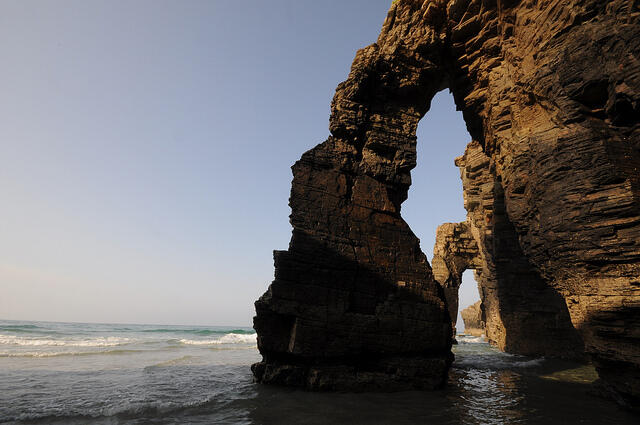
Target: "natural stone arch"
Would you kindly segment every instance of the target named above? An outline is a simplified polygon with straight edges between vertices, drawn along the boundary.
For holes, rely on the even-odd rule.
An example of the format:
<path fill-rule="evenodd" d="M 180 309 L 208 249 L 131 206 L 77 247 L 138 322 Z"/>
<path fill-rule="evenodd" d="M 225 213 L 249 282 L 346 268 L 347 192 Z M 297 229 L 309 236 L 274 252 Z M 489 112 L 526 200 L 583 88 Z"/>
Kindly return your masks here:
<path fill-rule="evenodd" d="M 529 261 L 519 245 L 518 237 L 505 209 L 504 193 L 501 183 L 492 171 L 490 158 L 485 155 L 480 144 L 472 140 L 461 157 L 456 158 L 455 163 L 459 168 L 463 187 L 464 206 L 467 211 L 467 221 L 460 223 L 446 223 L 438 227 L 432 263 L 434 278 L 443 287 L 453 327 L 457 319 L 458 295 L 463 272 L 468 269 L 473 269 L 481 300 L 481 317 L 488 340 L 502 350 L 527 355 L 540 355 L 570 359 L 584 359 L 584 345 L 572 324 L 564 299 L 540 275 L 538 271 Z"/>
<path fill-rule="evenodd" d="M 393 3 L 377 43 L 358 52 L 348 79 L 338 86 L 332 105 L 329 139 L 308 152 L 294 165 L 291 198 L 293 236 L 288 250 L 275 253 L 276 277 L 268 292 L 256 303 L 255 327 L 264 361 L 253 367 L 257 380 L 317 388 L 410 387 L 428 388 L 442 385 L 450 359 L 450 321 L 442 292 L 415 237 L 399 214 L 415 163 L 415 129 L 435 93 L 448 86 L 464 116 L 469 132 L 487 159 L 487 173 L 494 183 L 492 204 L 502 209 L 511 247 L 517 247 L 543 283 L 563 300 L 605 384 L 623 401 L 640 406 L 640 342 L 636 331 L 640 314 L 640 148 L 639 7 L 636 1 L 601 1 L 399 0 Z M 510 247 L 496 246 L 498 253 Z"/>
<path fill-rule="evenodd" d="M 269 290 L 256 304 L 257 315 L 254 323 L 259 335 L 258 344 L 266 360 L 253 369 L 260 381 L 291 384 L 320 389 L 403 388 L 432 388 L 443 385 L 450 361 L 450 328 L 441 291 L 433 280 L 427 259 L 421 251 L 418 240 L 400 216 L 400 204 L 406 198 L 410 180 L 409 172 L 415 165 L 415 130 L 429 100 L 443 85 L 444 72 L 426 60 L 416 65 L 400 55 L 391 64 L 384 47 L 372 46 L 358 52 L 349 81 L 339 87 L 332 106 L 331 137 L 324 143 L 308 152 L 295 164 L 291 198 L 293 233 L 289 251 L 275 253 L 276 277 Z M 436 83 L 427 91 L 420 82 L 431 73 Z M 407 77 L 397 81 L 393 67 L 402 67 Z M 385 74 L 389 78 L 384 85 L 375 85 Z M 422 100 L 420 105 L 407 101 L 408 97 Z"/>
<path fill-rule="evenodd" d="M 258 381 L 302 386 L 313 389 L 434 388 L 443 385 L 451 360 L 451 330 L 442 290 L 433 279 L 430 266 L 420 248 L 418 239 L 400 216 L 400 205 L 406 199 L 416 158 L 416 133 L 418 122 L 427 110 L 431 98 L 446 85 L 447 72 L 443 67 L 446 36 L 443 24 L 428 29 L 417 25 L 424 17 L 442 20 L 442 6 L 429 7 L 422 13 L 420 3 L 408 3 L 388 16 L 378 43 L 357 52 L 348 80 L 339 85 L 332 103 L 329 139 L 306 153 L 292 168 L 294 176 L 290 200 L 293 233 L 289 250 L 275 253 L 276 277 L 266 294 L 257 301 L 254 323 L 264 361 L 252 367 Z"/>
<path fill-rule="evenodd" d="M 461 223 L 444 223 L 437 228 L 436 239 L 433 252 L 432 267 L 434 278 L 443 288 L 452 325 L 452 330 L 454 337 L 456 332 L 457 313 L 459 308 L 459 290 L 462 283 L 463 273 L 467 270 L 482 270 L 482 261 L 476 240 L 475 240 L 467 223 L 462 221 Z"/>

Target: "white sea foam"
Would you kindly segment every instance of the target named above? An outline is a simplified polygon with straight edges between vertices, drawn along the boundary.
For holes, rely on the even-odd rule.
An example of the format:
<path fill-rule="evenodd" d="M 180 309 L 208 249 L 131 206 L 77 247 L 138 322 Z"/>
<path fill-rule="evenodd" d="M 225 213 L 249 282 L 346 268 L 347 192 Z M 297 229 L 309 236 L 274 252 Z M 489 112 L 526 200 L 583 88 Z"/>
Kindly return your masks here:
<path fill-rule="evenodd" d="M 190 364 L 194 363 L 198 358 L 193 356 L 187 355 L 178 358 L 171 359 L 162 362 L 145 367 L 144 370 L 150 370 L 156 368 L 176 366 L 181 365 Z"/>
<path fill-rule="evenodd" d="M 0 351 L 0 357 L 20 357 L 45 358 L 49 357 L 72 356 L 102 355 L 122 354 L 121 355 L 140 352 L 140 350 L 103 350 L 99 351 L 18 351 L 16 352 Z"/>
<path fill-rule="evenodd" d="M 28 346 L 54 346 L 77 347 L 107 347 L 128 344 L 132 342 L 131 338 L 119 337 L 104 337 L 81 339 L 51 339 L 31 337 L 21 337 L 10 335 L 0 335 L 0 344 L 3 345 Z"/>
<path fill-rule="evenodd" d="M 197 340 L 181 339 L 180 343 L 188 345 L 209 345 L 232 344 L 249 344 L 256 343 L 257 334 L 238 334 L 230 333 L 224 335 L 218 339 Z"/>
<path fill-rule="evenodd" d="M 476 337 L 472 336 L 462 335 L 458 335 L 456 339 L 457 339 L 458 343 L 462 344 L 475 343 L 481 343 L 485 342 L 485 338 L 481 336 Z"/>
<path fill-rule="evenodd" d="M 461 356 L 455 359 L 454 367 L 463 368 L 473 368 L 495 370 L 523 368 L 531 368 L 539 366 L 545 361 L 544 357 L 530 359 L 522 356 L 505 353 L 494 352 L 482 354 L 477 353 L 473 355 Z"/>
<path fill-rule="evenodd" d="M 512 367 L 523 368 L 533 367 L 541 365 L 544 361 L 546 359 L 542 358 L 537 358 L 535 359 L 523 361 L 517 361 L 511 364 Z"/>
<path fill-rule="evenodd" d="M 202 397 L 202 398 L 189 401 L 180 402 L 166 401 L 157 401 L 142 403 L 134 401 L 117 402 L 108 407 L 80 408 L 76 414 L 80 417 L 98 418 L 102 416 L 110 417 L 116 415 L 139 416 L 144 418 L 146 413 L 154 417 L 159 413 L 166 414 L 184 409 L 205 406 L 216 399 L 212 396 Z M 26 412 L 13 417 L 0 417 L 3 424 L 5 420 L 30 421 L 37 421 L 49 419 L 57 420 L 61 419 L 55 414 L 49 414 L 37 412 Z"/>

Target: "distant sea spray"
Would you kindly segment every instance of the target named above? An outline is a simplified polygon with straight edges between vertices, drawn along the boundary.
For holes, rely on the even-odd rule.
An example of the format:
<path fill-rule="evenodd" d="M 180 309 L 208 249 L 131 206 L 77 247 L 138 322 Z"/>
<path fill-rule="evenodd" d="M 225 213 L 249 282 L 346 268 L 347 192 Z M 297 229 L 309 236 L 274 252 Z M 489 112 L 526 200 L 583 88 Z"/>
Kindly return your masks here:
<path fill-rule="evenodd" d="M 201 327 L 139 325 L 82 324 L 74 323 L 20 322 L 0 321 L 0 357 L 50 357 L 70 355 L 105 354 L 120 354 L 141 351 L 158 351 L 167 350 L 180 345 L 189 345 L 202 347 L 236 345 L 240 346 L 255 347 L 256 341 L 256 332 L 249 328 Z"/>

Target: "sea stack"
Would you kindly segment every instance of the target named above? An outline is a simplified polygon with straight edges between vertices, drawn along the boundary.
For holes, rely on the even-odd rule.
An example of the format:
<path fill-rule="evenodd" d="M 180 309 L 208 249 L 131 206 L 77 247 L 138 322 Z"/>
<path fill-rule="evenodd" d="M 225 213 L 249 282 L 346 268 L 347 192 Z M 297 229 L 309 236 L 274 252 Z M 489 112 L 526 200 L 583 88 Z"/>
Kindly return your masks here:
<path fill-rule="evenodd" d="M 263 361 L 253 367 L 256 380 L 315 389 L 359 389 L 436 388 L 443 384 L 450 363 L 451 325 L 444 289 L 436 280 L 414 234 L 401 216 L 401 203 L 406 199 L 416 158 L 416 128 L 436 92 L 448 87 L 462 112 L 472 141 L 457 163 L 462 173 L 468 229 L 476 243 L 485 284 L 480 284 L 489 340 L 507 352 L 589 354 L 605 387 L 621 404 L 640 407 L 640 235 L 640 3 L 627 1 L 551 0 L 543 2 L 467 0 L 394 0 L 377 42 L 357 52 L 348 79 L 338 86 L 331 107 L 330 138 L 304 154 L 294 166 L 290 202 L 293 233 L 288 250 L 275 252 L 275 281 L 256 303 L 255 326 Z M 426 150 L 439 140 L 420 140 Z"/>
<path fill-rule="evenodd" d="M 461 311 L 461 315 L 464 323 L 464 333 L 474 336 L 483 336 L 485 332 L 485 323 L 482 317 L 481 302 L 480 300 L 474 304 L 469 306 Z"/>

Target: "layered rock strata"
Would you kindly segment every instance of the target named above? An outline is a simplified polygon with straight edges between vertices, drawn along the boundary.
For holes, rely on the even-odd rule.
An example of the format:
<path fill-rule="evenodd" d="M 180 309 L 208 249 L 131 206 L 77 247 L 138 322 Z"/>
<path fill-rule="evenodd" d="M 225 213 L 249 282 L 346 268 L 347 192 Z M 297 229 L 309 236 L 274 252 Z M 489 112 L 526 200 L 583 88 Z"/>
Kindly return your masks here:
<path fill-rule="evenodd" d="M 539 273 L 529 261 L 520 246 L 518 236 L 506 210 L 503 185 L 495 174 L 495 167 L 478 142 L 473 141 L 467 147 L 464 155 L 456 159 L 456 164 L 460 169 L 463 187 L 464 205 L 468 215 L 465 224 L 478 246 L 478 256 L 475 262 L 475 276 L 483 305 L 487 340 L 504 351 L 525 355 L 581 359 L 584 352 L 583 344 L 571 321 L 564 299 Z M 468 244 L 465 238 L 457 244 Z"/>
<path fill-rule="evenodd" d="M 512 250 L 531 273 L 520 287 L 541 285 L 537 290 L 555 293 L 559 307 L 564 301 L 573 326 L 579 331 L 603 381 L 620 402 L 640 406 L 640 211 L 640 4 L 629 0 L 595 1 L 400 0 L 393 3 L 377 43 L 358 51 L 348 78 L 338 86 L 332 105 L 329 140 L 306 153 L 294 166 L 291 199 L 293 234 L 289 249 L 275 254 L 276 278 L 268 291 L 256 304 L 255 326 L 264 361 L 253 367 L 257 380 L 317 388 L 410 386 L 433 387 L 441 384 L 449 362 L 450 324 L 444 297 L 414 236 L 399 214 L 415 163 L 416 126 L 436 92 L 449 86 L 471 132 L 487 161 L 494 208 L 488 223 L 502 215 L 503 221 L 483 230 L 504 232 L 504 236 L 492 235 L 496 258 L 510 259 Z M 537 291 L 505 293 L 495 286 L 497 307 L 512 317 L 541 301 L 528 298 Z M 509 275 L 514 269 L 501 262 L 494 267 Z M 500 315 L 505 330 L 515 321 Z"/>
<path fill-rule="evenodd" d="M 458 294 L 462 281 L 462 275 L 467 269 L 480 270 L 482 263 L 477 243 L 466 222 L 460 223 L 444 223 L 437 228 L 432 263 L 433 274 L 436 281 L 443 287 L 452 324 L 454 336 L 459 304 L 458 299 Z"/>
<path fill-rule="evenodd" d="M 485 322 L 483 318 L 483 314 L 482 310 L 481 301 L 479 301 L 469 306 L 461 311 L 461 315 L 464 323 L 464 330 L 465 334 L 476 336 L 483 336 L 485 333 Z"/>

